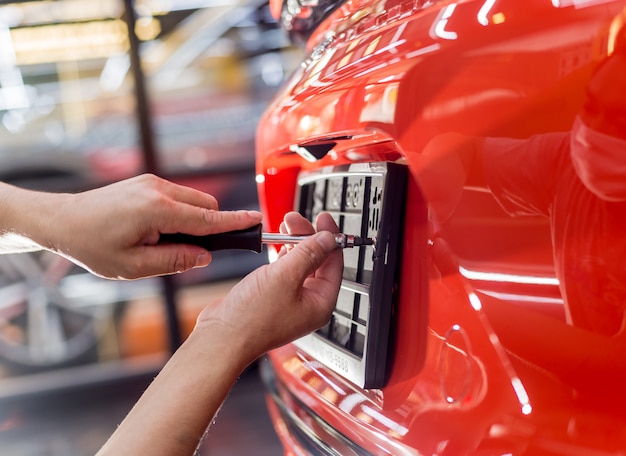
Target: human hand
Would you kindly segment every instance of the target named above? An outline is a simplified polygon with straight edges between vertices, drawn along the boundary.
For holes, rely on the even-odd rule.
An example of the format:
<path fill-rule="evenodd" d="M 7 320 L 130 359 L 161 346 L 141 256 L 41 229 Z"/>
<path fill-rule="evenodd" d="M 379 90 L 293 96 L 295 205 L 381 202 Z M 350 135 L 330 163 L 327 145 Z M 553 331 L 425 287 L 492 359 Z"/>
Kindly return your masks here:
<path fill-rule="evenodd" d="M 289 342 L 323 326 L 329 319 L 336 302 L 343 272 L 343 253 L 336 245 L 333 234 L 339 232 L 337 225 L 329 214 L 321 214 L 317 220 L 318 233 L 292 247 L 281 249 L 278 260 L 254 271 L 237 284 L 225 298 L 216 304 L 205 308 L 199 316 L 195 331 L 211 330 L 211 326 L 217 324 L 235 336 L 231 338 L 233 344 L 240 344 L 244 364 L 251 362 L 266 351 Z M 311 224 L 298 213 L 290 212 L 285 217 L 280 231 L 292 234 L 311 234 L 315 232 Z"/>
<path fill-rule="evenodd" d="M 180 232 L 195 235 L 204 235 L 246 228 L 261 222 L 261 213 L 254 211 L 219 211 L 216 199 L 212 196 L 194 189 L 178 185 L 152 175 L 147 174 L 78 194 L 55 195 L 57 200 L 52 222 L 48 221 L 44 240 L 34 239 L 39 243 L 83 266 L 95 274 L 106 278 L 131 279 L 182 272 L 192 268 L 207 266 L 211 260 L 211 253 L 200 247 L 189 245 L 158 244 L 160 234 Z"/>

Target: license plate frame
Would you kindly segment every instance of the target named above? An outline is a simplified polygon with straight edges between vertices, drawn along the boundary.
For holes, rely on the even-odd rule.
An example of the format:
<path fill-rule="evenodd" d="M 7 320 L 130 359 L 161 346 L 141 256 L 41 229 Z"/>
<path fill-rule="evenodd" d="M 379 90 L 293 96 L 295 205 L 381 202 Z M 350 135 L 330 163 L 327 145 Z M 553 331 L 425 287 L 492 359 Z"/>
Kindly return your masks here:
<path fill-rule="evenodd" d="M 397 299 L 406 189 L 408 172 L 406 165 L 388 162 L 376 162 L 327 167 L 314 171 L 303 172 L 299 175 L 295 209 L 312 222 L 320 212 L 329 212 L 343 233 L 375 238 L 375 246 L 363 246 L 344 250 L 344 274 L 337 304 L 329 323 L 321 329 L 295 341 L 297 347 L 326 366 L 362 388 L 382 388 L 387 380 L 391 358 L 393 315 Z"/>

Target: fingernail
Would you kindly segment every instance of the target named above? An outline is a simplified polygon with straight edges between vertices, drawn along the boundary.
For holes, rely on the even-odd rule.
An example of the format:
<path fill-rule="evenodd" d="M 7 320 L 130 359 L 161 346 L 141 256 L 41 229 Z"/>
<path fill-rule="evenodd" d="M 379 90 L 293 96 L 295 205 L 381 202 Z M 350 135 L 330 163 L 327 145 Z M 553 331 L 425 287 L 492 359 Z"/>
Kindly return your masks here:
<path fill-rule="evenodd" d="M 323 247 L 325 251 L 329 252 L 337 248 L 337 244 L 335 240 L 335 236 L 328 231 L 321 231 L 316 237 L 316 241 Z"/>
<path fill-rule="evenodd" d="M 202 253 L 197 256 L 195 264 L 194 268 L 195 267 L 202 267 L 206 266 L 210 263 L 211 259 L 211 255 L 208 253 Z"/>
<path fill-rule="evenodd" d="M 252 218 L 258 219 L 262 219 L 262 215 L 259 211 L 255 211 L 249 210 L 245 212 Z"/>

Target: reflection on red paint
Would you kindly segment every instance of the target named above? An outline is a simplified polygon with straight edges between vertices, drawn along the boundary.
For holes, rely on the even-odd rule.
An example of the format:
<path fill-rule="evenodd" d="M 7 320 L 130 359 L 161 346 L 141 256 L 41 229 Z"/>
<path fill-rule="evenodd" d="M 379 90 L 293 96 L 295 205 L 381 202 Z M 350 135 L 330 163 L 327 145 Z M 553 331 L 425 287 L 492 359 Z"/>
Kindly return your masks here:
<path fill-rule="evenodd" d="M 362 5 L 348 1 L 314 32 L 306 46 L 312 53 L 263 116 L 257 135 L 257 167 L 263 212 L 274 227 L 294 205 L 297 172 L 356 162 L 394 161 L 406 164 L 411 174 L 406 196 L 402 254 L 389 379 L 383 388 L 363 391 L 291 344 L 269 355 L 283 398 L 293 397 L 307 406 L 300 416 L 317 417 L 352 442 L 374 454 L 582 454 L 620 451 L 626 447 L 626 395 L 621 391 L 626 380 L 626 262 L 626 33 L 626 1 L 543 1 L 485 0 L 449 3 L 396 0 L 381 0 Z M 292 151 L 312 140 L 342 137 L 322 159 L 306 161 Z M 423 197 L 429 207 L 426 227 L 415 212 Z M 299 447 L 298 439 L 292 438 L 283 440 L 289 451 Z M 427 285 L 418 280 L 427 269 Z M 317 430 L 326 438 L 333 432 Z"/>

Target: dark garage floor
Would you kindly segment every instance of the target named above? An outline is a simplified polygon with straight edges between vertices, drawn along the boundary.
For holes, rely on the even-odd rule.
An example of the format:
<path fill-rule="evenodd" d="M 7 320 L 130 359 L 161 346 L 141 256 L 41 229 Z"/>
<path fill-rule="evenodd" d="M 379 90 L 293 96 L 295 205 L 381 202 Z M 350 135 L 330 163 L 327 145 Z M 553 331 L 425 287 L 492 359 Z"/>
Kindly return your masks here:
<path fill-rule="evenodd" d="M 93 386 L 83 386 L 45 392 L 28 393 L 27 382 L 0 385 L 0 455 L 15 456 L 92 456 L 108 437 L 132 406 L 155 373 L 146 372 L 129 376 L 125 380 L 116 379 Z M 257 369 L 253 366 L 242 376 L 225 402 L 198 455 L 213 455 L 236 456 L 253 454 L 257 456 L 282 454 L 282 448 L 271 424 L 265 405 L 262 386 Z"/>

